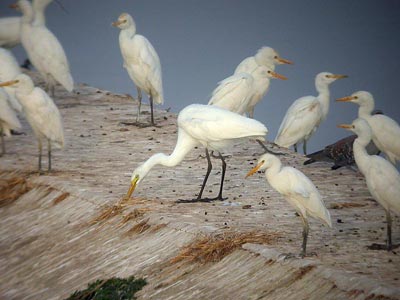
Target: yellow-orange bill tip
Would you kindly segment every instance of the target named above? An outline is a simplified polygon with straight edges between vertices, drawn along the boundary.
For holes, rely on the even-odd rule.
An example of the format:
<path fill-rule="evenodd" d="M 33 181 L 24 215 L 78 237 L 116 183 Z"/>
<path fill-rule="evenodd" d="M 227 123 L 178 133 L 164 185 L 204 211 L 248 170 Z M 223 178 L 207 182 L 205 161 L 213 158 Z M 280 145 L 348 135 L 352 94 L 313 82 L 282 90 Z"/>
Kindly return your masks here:
<path fill-rule="evenodd" d="M 284 76 L 275 72 L 271 71 L 271 75 L 275 78 L 276 78 L 283 80 L 287 80 L 287 77 Z"/>
<path fill-rule="evenodd" d="M 329 77 L 337 79 L 348 78 L 348 76 L 346 75 L 336 74 L 332 74 L 334 75 L 330 75 Z"/>
<path fill-rule="evenodd" d="M 0 87 L 4 87 L 13 85 L 19 82 L 18 80 L 10 80 L 12 81 L 8 81 L 1 83 L 0 82 Z"/>
<path fill-rule="evenodd" d="M 354 127 L 350 124 L 340 124 L 336 126 L 339 128 L 347 129 L 351 129 Z"/>
<path fill-rule="evenodd" d="M 289 64 L 293 65 L 294 63 L 292 61 L 278 57 L 277 59 L 280 63 L 285 64 Z"/>
<path fill-rule="evenodd" d="M 130 199 L 132 194 L 133 194 L 134 191 L 136 186 L 136 182 L 131 182 L 131 184 L 128 191 L 127 196 L 128 199 Z"/>
<path fill-rule="evenodd" d="M 348 102 L 354 99 L 354 97 L 350 96 L 346 96 L 348 97 L 343 97 L 335 100 L 337 101 L 335 102 Z"/>
<path fill-rule="evenodd" d="M 120 21 L 116 21 L 111 24 L 111 25 L 115 27 L 119 26 L 121 23 Z"/>
<path fill-rule="evenodd" d="M 248 172 L 245 178 L 247 178 L 257 172 L 263 164 L 263 162 L 261 162 L 258 164 Z"/>

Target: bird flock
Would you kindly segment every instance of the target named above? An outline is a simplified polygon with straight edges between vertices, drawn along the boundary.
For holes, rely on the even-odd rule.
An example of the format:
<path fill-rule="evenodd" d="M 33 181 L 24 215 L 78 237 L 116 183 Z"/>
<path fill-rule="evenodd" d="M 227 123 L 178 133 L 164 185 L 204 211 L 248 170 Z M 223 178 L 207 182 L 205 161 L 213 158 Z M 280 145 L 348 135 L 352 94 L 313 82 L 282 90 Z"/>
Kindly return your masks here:
<path fill-rule="evenodd" d="M 42 143 L 47 144 L 48 156 L 48 171 L 51 172 L 51 158 L 52 146 L 62 148 L 64 144 L 63 120 L 54 101 L 56 84 L 60 85 L 68 92 L 73 92 L 74 84 L 66 54 L 60 42 L 45 24 L 45 9 L 53 0 L 20 0 L 11 6 L 23 15 L 19 17 L 0 18 L 0 132 L 2 143 L 2 156 L 6 151 L 4 138 L 22 128 L 17 115 L 24 116 L 32 128 L 38 142 L 38 170 L 42 173 Z M 240 62 L 232 75 L 220 81 L 212 93 L 207 104 L 191 104 L 180 111 L 177 120 L 178 131 L 176 146 L 170 155 L 160 153 L 153 155 L 133 171 L 127 197 L 131 197 L 135 190 L 152 168 L 158 165 L 173 167 L 183 161 L 186 155 L 196 147 L 204 146 L 208 167 L 199 194 L 187 202 L 223 200 L 223 185 L 227 166 L 223 154 L 234 144 L 248 140 L 265 141 L 268 131 L 266 126 L 253 118 L 255 108 L 268 91 L 271 79 L 287 80 L 285 76 L 275 72 L 275 67 L 282 64 L 293 65 L 291 61 L 283 58 L 272 47 L 262 47 L 256 53 Z M 400 158 L 400 127 L 396 121 L 380 113 L 374 114 L 374 98 L 369 92 L 359 91 L 350 96 L 337 99 L 338 102 L 351 102 L 359 105 L 358 118 L 350 124 L 337 125 L 356 134 L 309 155 L 305 164 L 327 160 L 335 162 L 332 169 L 355 164 L 365 177 L 369 191 L 375 200 L 382 205 L 386 213 L 387 225 L 387 239 L 384 249 L 391 250 L 394 246 L 391 235 L 392 227 L 392 213 L 400 214 L 400 176 L 395 164 Z M 150 124 L 155 125 L 154 104 L 164 104 L 161 63 L 158 54 L 147 38 L 137 33 L 135 20 L 127 13 L 122 13 L 112 25 L 120 30 L 119 41 L 123 65 L 137 89 L 138 106 L 136 123 L 140 125 L 139 121 L 143 92 L 148 96 L 151 110 Z M 300 216 L 303 224 L 303 242 L 300 256 L 305 257 L 309 226 L 308 217 L 312 217 L 332 228 L 331 216 L 317 188 L 305 174 L 291 166 L 284 166 L 276 153 L 266 153 L 261 156 L 256 166 L 248 172 L 246 178 L 264 169 L 268 185 L 282 195 L 293 207 Z M 303 153 L 307 155 L 307 142 L 329 114 L 330 98 L 330 84 L 348 76 L 321 71 L 315 78 L 316 96 L 305 96 L 294 101 L 284 116 L 274 143 L 283 148 L 293 147 L 296 152 L 299 145 L 303 143 Z M 23 46 L 30 61 L 46 83 L 45 90 L 35 86 L 31 78 L 22 72 L 10 49 L 19 43 Z M 203 192 L 212 168 L 210 151 L 214 151 L 222 162 L 221 182 L 218 195 L 214 198 L 203 198 Z M 377 155 L 382 152 L 387 159 Z"/>

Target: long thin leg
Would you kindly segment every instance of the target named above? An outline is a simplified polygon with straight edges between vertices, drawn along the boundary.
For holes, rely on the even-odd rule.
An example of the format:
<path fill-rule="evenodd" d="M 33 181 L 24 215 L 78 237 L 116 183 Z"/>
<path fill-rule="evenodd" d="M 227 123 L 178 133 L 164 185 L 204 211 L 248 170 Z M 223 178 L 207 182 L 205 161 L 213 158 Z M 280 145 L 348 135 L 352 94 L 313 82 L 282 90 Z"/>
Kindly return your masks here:
<path fill-rule="evenodd" d="M 42 146 L 41 141 L 42 140 L 38 139 L 39 155 L 38 160 L 39 158 L 38 162 L 38 166 L 39 172 L 41 172 L 42 166 Z"/>
<path fill-rule="evenodd" d="M 221 153 L 219 153 L 219 158 L 221 159 L 222 163 L 222 173 L 220 187 L 219 193 L 216 199 L 221 200 L 223 200 L 222 194 L 223 190 L 223 186 L 224 180 L 226 169 L 226 163 Z"/>
<path fill-rule="evenodd" d="M 392 248 L 392 229 L 391 231 L 392 223 L 392 219 L 390 214 L 390 210 L 386 210 L 387 228 L 387 249 L 389 252 Z"/>
<path fill-rule="evenodd" d="M 48 172 L 52 171 L 51 170 L 51 143 L 49 139 L 48 141 Z"/>
<path fill-rule="evenodd" d="M 0 156 L 3 156 L 6 152 L 5 144 L 5 140 L 3 134 L 3 128 L 1 125 L 0 129 L 0 133 L 2 146 L 2 152 Z"/>
<path fill-rule="evenodd" d="M 141 89 L 137 87 L 137 94 L 139 103 L 138 105 L 138 109 L 136 121 L 137 122 L 139 121 L 141 106 L 142 96 Z"/>
<path fill-rule="evenodd" d="M 294 150 L 297 154 L 298 151 L 297 150 L 297 144 L 294 144 Z"/>
<path fill-rule="evenodd" d="M 251 107 L 248 111 L 248 117 L 252 119 L 253 119 L 254 115 L 254 107 Z"/>
<path fill-rule="evenodd" d="M 153 103 L 153 99 L 152 95 L 149 96 L 151 111 L 151 124 L 154 126 L 155 125 L 154 120 Z"/>
<path fill-rule="evenodd" d="M 306 254 L 306 249 L 307 241 L 309 230 L 309 226 L 307 218 L 305 216 L 301 215 L 303 223 L 303 230 L 302 237 L 303 235 L 302 252 L 300 254 L 301 257 L 304 257 Z"/>
<path fill-rule="evenodd" d="M 208 149 L 207 148 L 205 149 L 208 165 L 207 172 L 203 181 L 203 183 L 200 191 L 198 195 L 197 200 L 200 200 L 202 197 L 203 192 L 207 181 L 210 173 L 212 169 L 212 165 Z"/>
<path fill-rule="evenodd" d="M 304 155 L 307 155 L 306 144 L 307 144 L 307 140 L 304 140 L 303 145 L 303 151 Z"/>
<path fill-rule="evenodd" d="M 285 153 L 277 152 L 275 152 L 267 148 L 267 147 L 262 141 L 257 139 L 256 141 L 257 141 L 264 150 L 268 153 L 276 155 L 285 155 Z"/>

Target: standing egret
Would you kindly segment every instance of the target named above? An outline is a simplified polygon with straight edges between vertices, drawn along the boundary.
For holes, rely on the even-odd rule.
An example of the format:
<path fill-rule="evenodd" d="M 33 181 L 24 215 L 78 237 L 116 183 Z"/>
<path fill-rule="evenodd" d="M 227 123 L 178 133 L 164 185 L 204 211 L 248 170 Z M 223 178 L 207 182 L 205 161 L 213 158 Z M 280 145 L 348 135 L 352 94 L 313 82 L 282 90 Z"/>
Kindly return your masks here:
<path fill-rule="evenodd" d="M 252 74 L 246 73 L 237 73 L 225 79 L 219 83 L 217 88 L 213 92 L 208 104 L 220 107 L 242 115 L 246 112 L 253 95 L 254 88 L 257 83 L 256 78 L 262 78 L 269 84 L 270 78 L 276 78 L 286 80 L 287 78 L 274 72 L 268 67 L 263 66 L 257 68 Z"/>
<path fill-rule="evenodd" d="M 372 131 L 367 121 L 361 118 L 357 118 L 351 125 L 345 124 L 338 125 L 338 127 L 353 131 L 358 137 L 354 142 L 353 149 L 356 163 L 360 171 L 365 177 L 368 188 L 373 198 L 385 208 L 387 223 L 387 237 L 386 248 L 388 251 L 393 248 L 391 234 L 392 221 L 391 212 L 398 214 L 400 214 L 400 175 L 396 168 L 389 162 L 380 156 L 374 155 L 369 155 L 366 150 L 366 147 L 372 139 Z"/>
<path fill-rule="evenodd" d="M 222 194 L 226 165 L 221 153 L 220 158 L 222 161 L 222 175 L 219 193 L 217 197 L 213 199 L 202 199 L 202 194 L 212 167 L 211 161 L 209 156 L 208 149 L 214 150 L 220 153 L 235 142 L 247 138 L 256 138 L 263 139 L 268 131 L 263 124 L 259 122 L 221 108 L 207 105 L 193 104 L 186 107 L 179 113 L 177 121 L 178 125 L 178 139 L 174 150 L 171 155 L 166 155 L 162 153 L 155 154 L 132 172 L 131 183 L 127 196 L 129 199 L 136 187 L 144 178 L 153 167 L 159 164 L 169 167 L 173 167 L 180 163 L 189 152 L 195 147 L 201 144 L 206 148 L 206 154 L 208 162 L 208 169 L 198 196 L 194 201 L 198 201 L 223 200 Z"/>
<path fill-rule="evenodd" d="M 14 79 L 17 75 L 21 73 L 21 70 L 14 56 L 10 51 L 0 47 L 0 82 L 8 81 Z M 22 108 L 15 95 L 15 89 L 8 87 L 3 87 L 9 96 L 8 98 L 11 105 L 14 110 L 21 112 Z"/>
<path fill-rule="evenodd" d="M 344 75 L 337 75 L 326 72 L 320 72 L 315 79 L 316 90 L 319 92 L 318 96 L 307 96 L 297 99 L 289 108 L 281 124 L 277 135 L 275 141 L 277 145 L 288 148 L 293 145 L 296 152 L 297 152 L 297 144 L 303 142 L 303 150 L 306 155 L 306 144 L 308 140 L 317 129 L 321 122 L 326 119 L 329 109 L 329 102 L 330 98 L 329 85 L 338 79 L 345 78 L 348 76 Z"/>
<path fill-rule="evenodd" d="M 154 125 L 153 101 L 156 104 L 163 104 L 164 102 L 163 96 L 162 77 L 160 60 L 154 48 L 147 38 L 136 33 L 136 25 L 132 17 L 126 13 L 122 13 L 119 17 L 117 21 L 112 23 L 113 26 L 121 29 L 119 36 L 119 43 L 124 63 L 123 65 L 130 77 L 136 85 L 137 89 L 139 104 L 136 122 L 139 120 L 142 96 L 142 89 L 149 97 L 151 112 L 151 124 Z"/>
<path fill-rule="evenodd" d="M 2 148 L 1 157 L 6 151 L 5 146 L 4 135 L 9 136 L 11 135 L 11 130 L 15 130 L 21 128 L 21 125 L 13 109 L 9 105 L 8 99 L 8 95 L 3 88 L 0 88 L 0 135 L 2 144 Z"/>
<path fill-rule="evenodd" d="M 254 78 L 253 93 L 248 103 L 246 110 L 247 113 L 250 118 L 253 118 L 254 114 L 254 109 L 256 105 L 264 96 L 268 90 L 270 82 L 269 79 L 262 75 L 258 70 L 262 66 L 268 67 L 271 71 L 275 71 L 275 65 L 280 64 L 293 64 L 291 61 L 281 58 L 277 52 L 273 48 L 269 47 L 263 47 L 258 50 L 255 56 L 252 56 L 245 59 L 239 64 L 235 70 L 234 74 L 247 73 L 251 74 Z"/>
<path fill-rule="evenodd" d="M 265 154 L 260 157 L 257 165 L 253 169 L 249 171 L 246 177 L 250 176 L 260 170 L 265 170 L 265 176 L 271 187 L 285 197 L 288 202 L 292 205 L 302 218 L 303 224 L 303 236 L 302 251 L 300 254 L 303 258 L 306 254 L 306 246 L 309 229 L 308 216 L 310 216 L 318 219 L 330 227 L 332 227 L 332 225 L 329 211 L 327 210 L 319 192 L 311 180 L 298 170 L 291 167 L 282 167 L 282 163 L 276 156 L 269 154 Z"/>
<path fill-rule="evenodd" d="M 51 151 L 52 145 L 61 148 L 64 146 L 64 133 L 62 121 L 60 113 L 53 101 L 41 88 L 35 87 L 30 77 L 24 74 L 20 74 L 13 80 L 6 82 L 0 83 L 0 87 L 11 86 L 16 88 L 16 95 L 23 108 L 24 115 L 31 126 L 38 140 L 39 152 L 38 162 L 39 172 L 41 171 L 42 161 L 42 139 L 47 140 L 48 148 L 48 171 L 51 172 Z"/>
<path fill-rule="evenodd" d="M 22 11 L 21 30 L 21 42 L 25 49 L 30 60 L 33 65 L 39 72 L 46 82 L 46 89 L 54 96 L 54 89 L 57 82 L 61 84 L 68 92 L 72 92 L 74 86 L 73 79 L 71 75 L 68 62 L 63 48 L 57 38 L 45 25 L 40 14 L 36 24 L 35 14 L 32 6 L 30 2 L 26 0 L 20 0 L 12 6 Z"/>
<path fill-rule="evenodd" d="M 363 91 L 359 91 L 349 96 L 335 100 L 341 102 L 352 102 L 359 105 L 358 117 L 366 120 L 371 128 L 372 132 L 372 140 L 381 151 L 384 152 L 388 159 L 394 164 L 400 159 L 400 127 L 397 122 L 387 116 L 380 114 L 371 115 L 374 109 L 374 98 L 369 92 Z"/>

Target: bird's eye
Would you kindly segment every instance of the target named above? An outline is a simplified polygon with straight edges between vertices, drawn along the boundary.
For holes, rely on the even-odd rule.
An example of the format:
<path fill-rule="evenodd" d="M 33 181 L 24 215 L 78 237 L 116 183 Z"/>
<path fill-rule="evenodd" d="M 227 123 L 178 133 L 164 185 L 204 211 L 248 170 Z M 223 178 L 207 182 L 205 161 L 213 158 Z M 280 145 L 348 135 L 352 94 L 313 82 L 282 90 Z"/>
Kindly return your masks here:
<path fill-rule="evenodd" d="M 355 96 L 354 99 L 358 99 L 358 96 Z"/>
<path fill-rule="evenodd" d="M 278 56 L 276 55 L 275 54 L 274 59 L 278 59 Z"/>
<path fill-rule="evenodd" d="M 331 77 L 329 75 L 325 75 L 326 79 L 327 78 Z"/>
<path fill-rule="evenodd" d="M 272 72 L 270 71 L 266 72 L 270 74 Z"/>
<path fill-rule="evenodd" d="M 265 163 L 265 160 L 262 160 L 261 163 Z"/>
<path fill-rule="evenodd" d="M 138 180 L 139 179 L 139 175 L 135 175 L 135 179 Z"/>

